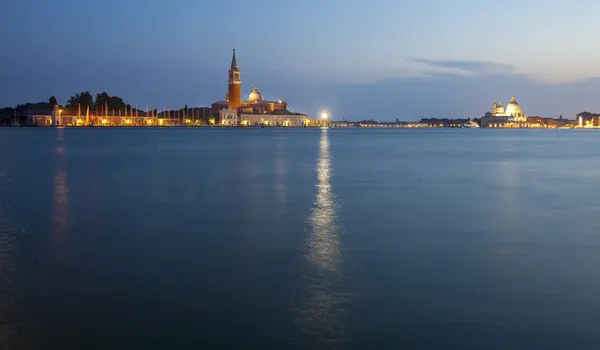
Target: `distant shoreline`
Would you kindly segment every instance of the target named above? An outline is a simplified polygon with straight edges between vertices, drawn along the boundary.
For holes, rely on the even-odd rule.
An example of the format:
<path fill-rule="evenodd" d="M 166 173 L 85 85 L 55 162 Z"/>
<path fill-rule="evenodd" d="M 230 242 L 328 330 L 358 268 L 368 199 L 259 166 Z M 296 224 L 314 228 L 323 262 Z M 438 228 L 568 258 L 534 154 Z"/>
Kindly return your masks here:
<path fill-rule="evenodd" d="M 417 127 L 395 126 L 333 126 L 329 125 L 317 126 L 263 126 L 223 126 L 219 125 L 207 126 L 187 126 L 183 125 L 163 126 L 54 126 L 30 125 L 24 124 L 20 125 L 0 124 L 0 128 L 31 128 L 50 129 L 54 128 L 59 129 L 173 129 L 171 128 L 180 129 L 321 129 L 325 128 L 330 129 L 369 129 L 367 130 L 380 129 L 426 130 L 435 129 L 487 129 L 504 130 L 508 129 L 513 130 L 517 129 L 524 130 L 585 130 L 600 129 L 596 127 L 562 127 L 558 128 L 554 127 L 540 128 L 492 128 L 470 127 Z"/>

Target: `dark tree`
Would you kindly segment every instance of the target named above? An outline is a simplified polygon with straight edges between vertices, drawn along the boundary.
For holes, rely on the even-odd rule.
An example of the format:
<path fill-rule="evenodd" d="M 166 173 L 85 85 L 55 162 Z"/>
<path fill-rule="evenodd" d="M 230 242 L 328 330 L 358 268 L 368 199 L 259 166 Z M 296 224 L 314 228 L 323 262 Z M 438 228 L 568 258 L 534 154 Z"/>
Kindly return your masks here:
<path fill-rule="evenodd" d="M 82 113 L 86 113 L 85 112 L 88 107 L 92 108 L 94 104 L 94 99 L 92 95 L 91 95 L 89 91 L 78 93 L 70 97 L 67 102 L 67 107 L 73 111 L 78 109 L 78 105 L 81 109 Z"/>
<path fill-rule="evenodd" d="M 106 92 L 96 93 L 95 104 L 95 106 L 102 108 L 103 108 L 108 104 L 110 100 L 110 97 Z"/>
<path fill-rule="evenodd" d="M 109 108 L 114 109 L 124 109 L 126 106 L 122 98 L 115 96 L 111 96 L 109 100 Z"/>
<path fill-rule="evenodd" d="M 49 103 L 52 108 L 58 104 L 57 100 L 55 96 L 51 96 L 49 99 Z"/>
<path fill-rule="evenodd" d="M 80 100 L 80 95 L 78 92 L 77 94 L 70 96 L 68 100 L 67 101 L 67 105 L 65 105 L 69 108 L 77 108 L 78 105 Z"/>
<path fill-rule="evenodd" d="M 92 107 L 94 104 L 94 100 L 92 95 L 91 95 L 89 91 L 84 91 L 86 92 L 81 93 L 80 98 L 81 96 L 80 103 L 82 107 L 83 108 Z"/>

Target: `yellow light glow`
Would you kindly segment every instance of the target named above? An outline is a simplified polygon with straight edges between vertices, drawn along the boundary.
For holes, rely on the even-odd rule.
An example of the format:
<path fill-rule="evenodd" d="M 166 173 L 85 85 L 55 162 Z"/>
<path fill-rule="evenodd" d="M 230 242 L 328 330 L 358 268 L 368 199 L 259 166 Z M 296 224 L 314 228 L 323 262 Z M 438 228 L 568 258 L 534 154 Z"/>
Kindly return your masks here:
<path fill-rule="evenodd" d="M 103 119 L 102 122 L 102 124 L 107 124 L 108 122 L 108 120 L 107 119 Z"/>
<path fill-rule="evenodd" d="M 327 119 L 328 117 L 328 113 L 324 112 L 322 113 L 321 114 L 321 119 Z"/>
<path fill-rule="evenodd" d="M 124 122 L 127 124 L 131 124 L 131 120 L 129 119 L 128 119 Z"/>
<path fill-rule="evenodd" d="M 163 119 L 159 119 L 159 121 L 158 119 L 159 125 L 163 125 Z"/>

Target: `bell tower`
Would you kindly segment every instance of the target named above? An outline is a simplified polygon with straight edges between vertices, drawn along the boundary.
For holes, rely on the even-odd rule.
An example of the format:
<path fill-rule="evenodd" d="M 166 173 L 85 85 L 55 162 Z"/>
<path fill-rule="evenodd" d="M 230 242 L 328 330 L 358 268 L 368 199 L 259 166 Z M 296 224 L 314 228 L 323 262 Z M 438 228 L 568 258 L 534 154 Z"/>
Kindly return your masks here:
<path fill-rule="evenodd" d="M 235 49 L 233 49 L 233 53 L 230 70 L 229 69 L 228 90 L 228 104 L 229 108 L 234 109 L 238 109 L 241 105 L 241 86 L 240 71 L 236 61 Z"/>

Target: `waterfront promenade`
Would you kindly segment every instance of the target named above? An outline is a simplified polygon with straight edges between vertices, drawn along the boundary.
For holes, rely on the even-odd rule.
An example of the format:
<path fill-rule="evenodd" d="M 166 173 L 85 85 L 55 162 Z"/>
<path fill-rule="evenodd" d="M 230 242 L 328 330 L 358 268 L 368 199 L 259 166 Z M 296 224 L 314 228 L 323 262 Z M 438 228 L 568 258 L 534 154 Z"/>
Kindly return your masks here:
<path fill-rule="evenodd" d="M 15 118 L 9 125 L 51 127 L 57 126 L 62 127 L 159 127 L 237 127 L 238 125 L 228 124 L 209 114 L 174 115 L 167 113 L 154 114 L 141 112 L 133 114 L 111 115 L 96 115 L 92 114 L 84 115 L 65 115 L 58 111 L 53 115 L 29 115 L 23 118 Z M 325 126 L 339 128 L 355 127 L 372 128 L 494 128 L 502 129 L 513 128 L 540 129 L 581 129 L 600 128 L 600 122 L 594 119 L 586 120 L 558 119 L 534 117 L 528 117 L 528 122 L 515 124 L 507 123 L 485 123 L 480 119 L 448 119 L 424 118 L 418 121 L 379 122 L 374 120 L 352 121 L 337 121 L 324 118 L 314 119 L 306 118 L 303 124 L 295 127 L 321 127 Z M 239 127 L 294 127 L 290 125 L 269 123 L 268 120 L 261 121 L 253 124 L 243 123 Z"/>

